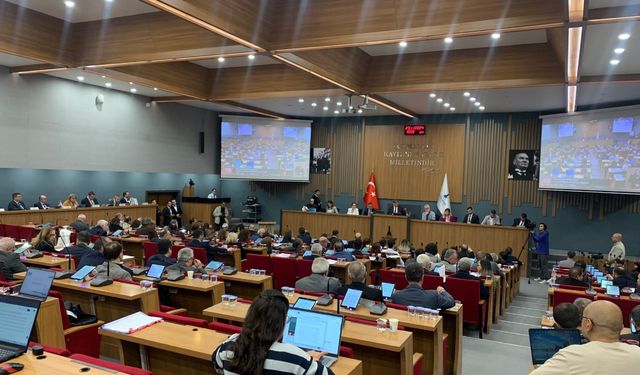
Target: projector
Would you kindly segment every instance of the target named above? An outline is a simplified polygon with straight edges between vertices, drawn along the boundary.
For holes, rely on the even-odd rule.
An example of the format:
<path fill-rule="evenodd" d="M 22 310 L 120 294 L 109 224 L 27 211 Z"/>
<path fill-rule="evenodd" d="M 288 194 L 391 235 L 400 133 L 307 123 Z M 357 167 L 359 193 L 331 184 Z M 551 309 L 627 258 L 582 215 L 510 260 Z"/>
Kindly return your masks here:
<path fill-rule="evenodd" d="M 358 107 L 359 109 L 366 110 L 376 110 L 378 106 L 371 104 L 366 103 L 359 106 Z"/>

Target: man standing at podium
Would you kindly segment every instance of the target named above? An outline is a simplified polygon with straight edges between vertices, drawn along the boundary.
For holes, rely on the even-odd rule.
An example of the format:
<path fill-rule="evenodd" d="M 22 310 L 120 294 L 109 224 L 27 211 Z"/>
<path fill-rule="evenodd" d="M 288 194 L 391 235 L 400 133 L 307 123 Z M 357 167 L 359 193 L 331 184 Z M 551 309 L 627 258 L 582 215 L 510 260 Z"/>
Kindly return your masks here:
<path fill-rule="evenodd" d="M 211 193 L 210 192 L 207 198 L 210 199 L 216 199 L 217 197 L 217 192 L 216 188 L 212 188 Z"/>

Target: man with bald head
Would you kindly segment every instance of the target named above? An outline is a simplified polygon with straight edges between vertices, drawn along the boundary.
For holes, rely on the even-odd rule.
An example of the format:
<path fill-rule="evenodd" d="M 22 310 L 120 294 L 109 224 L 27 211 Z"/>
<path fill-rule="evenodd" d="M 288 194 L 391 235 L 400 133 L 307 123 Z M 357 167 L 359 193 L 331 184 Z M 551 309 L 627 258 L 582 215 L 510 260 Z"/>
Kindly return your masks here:
<path fill-rule="evenodd" d="M 620 342 L 620 332 L 623 327 L 623 319 L 621 309 L 610 301 L 599 300 L 593 302 L 586 306 L 582 316 L 581 327 L 582 334 L 591 342 L 580 345 L 572 345 L 562 349 L 540 367 L 530 374 L 534 375 L 574 375 L 629 374 L 637 373 L 640 366 L 640 347 Z"/>
<path fill-rule="evenodd" d="M 6 237 L 2 237 L 0 240 L 0 277 L 11 280 L 14 273 L 22 272 L 26 271 L 27 267 L 22 263 L 21 263 L 19 254 L 14 253 L 15 249 L 15 242 L 12 238 Z"/>
<path fill-rule="evenodd" d="M 363 291 L 362 298 L 374 301 L 383 301 L 382 293 L 380 289 L 370 287 L 365 284 L 366 278 L 366 266 L 362 262 L 354 261 L 349 264 L 347 271 L 351 279 L 351 284 L 345 285 L 338 289 L 337 294 L 346 295 L 348 289 L 354 289 Z"/>
<path fill-rule="evenodd" d="M 608 261 L 611 263 L 617 260 L 624 260 L 625 256 L 625 247 L 622 241 L 622 234 L 618 233 L 614 233 L 611 238 L 613 245 L 608 255 Z"/>
<path fill-rule="evenodd" d="M 71 227 L 77 232 L 85 231 L 89 231 L 90 227 L 88 223 L 87 224 L 87 219 L 86 215 L 82 214 L 79 214 L 76 220 L 69 225 Z"/>

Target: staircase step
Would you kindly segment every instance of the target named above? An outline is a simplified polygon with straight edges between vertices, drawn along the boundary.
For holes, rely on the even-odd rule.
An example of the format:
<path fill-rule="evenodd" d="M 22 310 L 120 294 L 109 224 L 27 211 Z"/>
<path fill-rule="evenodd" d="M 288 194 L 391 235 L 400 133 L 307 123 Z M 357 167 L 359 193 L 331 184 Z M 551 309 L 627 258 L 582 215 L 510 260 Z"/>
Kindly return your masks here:
<path fill-rule="evenodd" d="M 547 302 L 537 302 L 521 300 L 516 299 L 512 302 L 511 306 L 525 308 L 530 308 L 535 309 L 546 310 L 547 306 Z"/>
<path fill-rule="evenodd" d="M 492 329 L 491 334 L 483 336 L 483 339 L 504 343 L 529 347 L 529 339 L 528 334 L 521 334 L 503 331 Z"/>
<path fill-rule="evenodd" d="M 536 308 L 534 309 L 514 306 L 511 306 L 505 311 L 511 314 L 516 314 L 531 317 L 540 317 L 545 311 L 544 309 L 540 309 Z"/>
<path fill-rule="evenodd" d="M 499 319 L 509 322 L 522 323 L 539 326 L 540 324 L 540 319 L 541 315 L 533 316 L 527 316 L 519 314 L 515 314 L 507 312 L 505 312 L 503 316 Z"/>
<path fill-rule="evenodd" d="M 530 328 L 539 328 L 541 325 L 533 325 L 525 323 L 520 323 L 509 321 L 504 320 L 500 319 L 497 323 L 493 324 L 492 329 L 508 332 L 520 334 L 527 335 Z"/>

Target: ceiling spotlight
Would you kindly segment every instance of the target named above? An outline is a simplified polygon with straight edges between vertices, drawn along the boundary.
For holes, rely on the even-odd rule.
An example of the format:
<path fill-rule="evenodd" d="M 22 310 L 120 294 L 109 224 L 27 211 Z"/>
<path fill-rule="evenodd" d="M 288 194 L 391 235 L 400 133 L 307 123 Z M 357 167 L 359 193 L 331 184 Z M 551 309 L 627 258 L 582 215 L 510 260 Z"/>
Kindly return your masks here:
<path fill-rule="evenodd" d="M 610 59 L 610 64 L 613 65 L 618 65 L 620 62 L 620 60 L 616 59 L 612 59 L 611 61 Z"/>
<path fill-rule="evenodd" d="M 444 39 L 444 43 L 449 44 L 451 44 L 453 42 L 453 38 L 451 37 L 447 37 Z"/>
<path fill-rule="evenodd" d="M 220 57 L 216 60 L 220 63 L 222 63 L 226 60 L 225 59 L 224 57 Z"/>
<path fill-rule="evenodd" d="M 251 54 L 246 57 L 250 60 L 254 60 L 255 58 L 255 54 Z"/>
<path fill-rule="evenodd" d="M 626 50 L 623 48 L 615 48 L 614 51 L 615 54 L 621 54 Z"/>
<path fill-rule="evenodd" d="M 363 110 L 362 109 L 358 109 L 357 112 L 359 114 L 363 113 Z"/>
<path fill-rule="evenodd" d="M 329 108 L 330 107 L 324 106 L 323 109 L 325 111 L 327 111 Z"/>
<path fill-rule="evenodd" d="M 628 33 L 621 33 L 623 34 L 619 34 L 618 37 L 619 40 L 626 40 L 630 38 L 630 34 Z"/>
<path fill-rule="evenodd" d="M 304 99 L 303 98 L 299 98 L 298 101 L 300 103 L 304 103 Z"/>
<path fill-rule="evenodd" d="M 85 78 L 82 76 L 78 76 L 77 79 L 79 81 L 84 81 Z"/>
<path fill-rule="evenodd" d="M 327 97 L 323 100 L 326 102 L 330 102 L 331 100 L 331 98 Z"/>
<path fill-rule="evenodd" d="M 67 1 L 64 1 L 65 6 L 69 8 L 73 8 L 75 6 L 75 2 L 70 0 L 65 0 Z"/>
<path fill-rule="evenodd" d="M 101 78 L 106 78 L 106 76 L 104 75 L 102 75 Z"/>
<path fill-rule="evenodd" d="M 137 91 L 137 89 L 135 88 L 131 88 L 130 91 L 132 93 L 136 93 Z"/>
<path fill-rule="evenodd" d="M 475 97 L 471 97 L 468 99 L 472 102 L 475 102 L 476 100 L 476 98 Z"/>
<path fill-rule="evenodd" d="M 130 81 L 129 84 L 132 85 L 133 85 L 133 82 Z"/>
<path fill-rule="evenodd" d="M 444 107 L 448 107 L 446 108 L 450 107 L 450 104 L 449 103 L 444 103 Z"/>
<path fill-rule="evenodd" d="M 470 93 L 469 92 L 465 92 L 464 91 L 463 96 L 468 97 L 470 96 Z"/>
<path fill-rule="evenodd" d="M 501 34 L 496 32 L 491 34 L 491 38 L 495 40 L 500 39 L 501 35 Z"/>
<path fill-rule="evenodd" d="M 430 93 L 429 96 L 431 98 L 435 98 L 436 96 L 436 94 L 434 93 Z"/>
<path fill-rule="evenodd" d="M 105 86 L 109 88 L 113 85 L 109 82 L 106 82 L 105 85 Z"/>
<path fill-rule="evenodd" d="M 450 107 L 449 110 L 451 111 L 455 111 L 455 107 Z"/>
<path fill-rule="evenodd" d="M 485 110 L 485 107 L 484 106 L 480 106 L 479 109 L 480 110 Z"/>
<path fill-rule="evenodd" d="M 438 98 L 436 101 L 439 103 L 442 103 L 443 101 L 443 99 L 442 98 Z"/>
<path fill-rule="evenodd" d="M 158 88 L 156 87 L 153 88 L 154 91 L 158 91 Z"/>
<path fill-rule="evenodd" d="M 337 107 L 338 106 L 341 106 L 343 104 L 341 103 L 343 102 L 340 101 L 336 102 Z"/>
<path fill-rule="evenodd" d="M 474 106 L 480 106 L 480 102 L 476 102 L 475 101 Z"/>
<path fill-rule="evenodd" d="M 314 102 L 312 103 L 311 104 L 312 107 L 316 107 L 317 105 L 318 104 Z"/>
<path fill-rule="evenodd" d="M 400 43 L 399 41 L 399 46 L 403 48 L 407 46 L 407 42 L 405 41 L 401 41 Z"/>
<path fill-rule="evenodd" d="M 334 114 L 339 114 L 339 111 L 338 110 L 334 110 Z"/>

